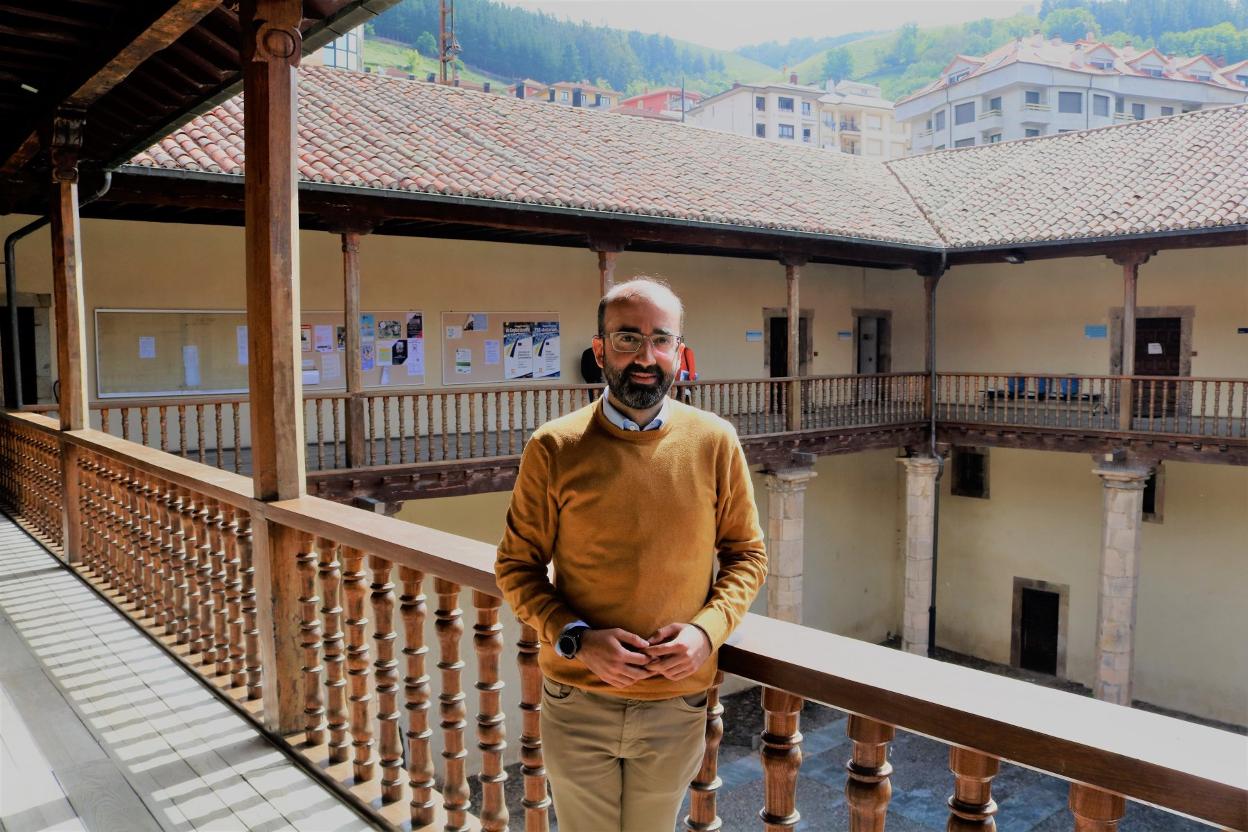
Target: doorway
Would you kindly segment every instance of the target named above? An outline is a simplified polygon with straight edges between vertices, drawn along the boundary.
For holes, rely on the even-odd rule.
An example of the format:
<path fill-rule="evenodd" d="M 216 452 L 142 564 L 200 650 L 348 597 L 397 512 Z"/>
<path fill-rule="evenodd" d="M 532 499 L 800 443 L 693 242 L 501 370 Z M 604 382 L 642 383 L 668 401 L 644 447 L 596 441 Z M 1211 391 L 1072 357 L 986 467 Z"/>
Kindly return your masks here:
<path fill-rule="evenodd" d="M 873 309 L 853 309 L 854 323 L 854 373 L 859 374 L 891 373 L 891 310 Z"/>
<path fill-rule="evenodd" d="M 36 347 L 36 323 L 35 308 L 28 306 L 18 306 L 17 311 L 17 340 L 20 356 L 21 400 L 24 405 L 38 403 Z M 5 406 L 13 407 L 16 403 L 16 381 L 14 377 L 13 366 L 9 357 L 13 355 L 13 335 L 7 314 L 0 315 L 0 355 L 6 356 L 3 365 L 3 393 Z"/>
<path fill-rule="evenodd" d="M 1181 376 L 1182 319 L 1178 317 L 1148 317 L 1137 320 L 1134 350 L 1134 368 L 1136 376 Z M 1136 417 L 1162 416 L 1174 416 L 1178 410 L 1179 383 L 1157 382 L 1143 382 L 1134 396 Z"/>
<path fill-rule="evenodd" d="M 1011 666 L 1060 677 L 1065 677 L 1066 646 L 1069 588 L 1065 585 L 1052 584 L 1044 581 L 1014 577 L 1014 589 L 1011 642 Z"/>
<path fill-rule="evenodd" d="M 768 378 L 778 378 L 787 376 L 789 332 L 787 313 L 782 310 L 777 315 L 774 310 L 765 310 L 764 315 L 768 325 L 766 330 L 767 338 L 766 351 Z M 808 311 L 803 310 L 799 319 L 799 365 L 798 374 L 802 376 L 809 374 L 809 364 L 811 357 L 810 341 L 811 315 Z"/>

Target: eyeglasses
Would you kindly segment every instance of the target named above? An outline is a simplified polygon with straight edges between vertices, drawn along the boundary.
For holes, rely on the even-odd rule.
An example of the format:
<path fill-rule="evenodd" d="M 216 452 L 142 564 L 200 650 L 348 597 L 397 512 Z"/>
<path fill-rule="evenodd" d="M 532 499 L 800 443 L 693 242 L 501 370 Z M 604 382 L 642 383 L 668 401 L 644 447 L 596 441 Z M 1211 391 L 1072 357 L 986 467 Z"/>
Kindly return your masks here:
<path fill-rule="evenodd" d="M 621 353 L 638 353 L 644 344 L 648 339 L 655 354 L 669 355 L 675 352 L 678 346 L 683 340 L 682 336 L 660 333 L 653 334 L 649 336 L 634 332 L 619 331 L 607 333 L 606 337 L 615 351 Z"/>

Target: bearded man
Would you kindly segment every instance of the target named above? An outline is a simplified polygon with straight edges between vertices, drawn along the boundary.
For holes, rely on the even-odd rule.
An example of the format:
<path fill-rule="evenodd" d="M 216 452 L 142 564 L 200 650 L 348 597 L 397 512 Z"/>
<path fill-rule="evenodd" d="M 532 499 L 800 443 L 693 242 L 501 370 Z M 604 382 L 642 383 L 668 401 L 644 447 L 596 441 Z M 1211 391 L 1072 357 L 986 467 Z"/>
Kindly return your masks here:
<path fill-rule="evenodd" d="M 668 397 L 680 359 L 684 310 L 680 299 L 660 280 L 638 278 L 614 287 L 600 300 L 593 352 L 607 382 L 607 392 L 591 405 L 541 426 L 524 450 L 495 567 L 499 586 L 519 617 L 539 632 L 539 661 L 544 677 L 541 722 L 543 749 L 561 832 L 652 832 L 673 829 L 681 800 L 703 757 L 707 693 L 716 673 L 716 652 L 744 615 L 766 577 L 766 557 L 746 458 L 733 428 L 720 418 Z M 554 583 L 547 570 L 554 561 Z"/>

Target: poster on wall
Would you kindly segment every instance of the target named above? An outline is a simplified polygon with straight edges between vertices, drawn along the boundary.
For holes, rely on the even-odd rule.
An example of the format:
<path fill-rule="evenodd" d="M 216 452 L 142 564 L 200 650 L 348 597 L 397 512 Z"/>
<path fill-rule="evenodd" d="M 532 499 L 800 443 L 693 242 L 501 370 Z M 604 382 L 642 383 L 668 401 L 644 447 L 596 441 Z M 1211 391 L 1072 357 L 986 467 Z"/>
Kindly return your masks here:
<path fill-rule="evenodd" d="M 560 350 L 559 323 L 555 321 L 536 322 L 533 326 L 533 377 L 538 378 L 556 378 L 560 376 Z"/>
<path fill-rule="evenodd" d="M 416 339 L 423 338 L 423 315 L 419 312 L 409 312 L 406 316 L 406 338 L 411 339 Z"/>
<path fill-rule="evenodd" d="M 375 366 L 375 344 L 371 342 L 361 345 L 361 370 L 365 372 L 373 370 Z"/>
<path fill-rule="evenodd" d="M 241 366 L 246 366 L 249 360 L 248 341 L 248 333 L 247 326 L 243 325 L 236 327 L 236 337 L 237 363 Z"/>
<path fill-rule="evenodd" d="M 533 324 L 529 322 L 505 322 L 503 343 L 504 361 L 504 378 L 508 380 L 533 377 Z"/>
<path fill-rule="evenodd" d="M 455 354 L 455 369 L 457 374 L 470 375 L 472 371 L 472 352 L 470 348 L 457 348 Z"/>
<path fill-rule="evenodd" d="M 418 376 L 424 376 L 425 372 L 424 367 L 424 342 L 423 338 L 412 338 L 407 340 L 407 358 L 406 362 L 407 374 L 409 377 Z"/>
<path fill-rule="evenodd" d="M 312 325 L 302 325 L 300 328 L 301 352 L 312 352 Z"/>

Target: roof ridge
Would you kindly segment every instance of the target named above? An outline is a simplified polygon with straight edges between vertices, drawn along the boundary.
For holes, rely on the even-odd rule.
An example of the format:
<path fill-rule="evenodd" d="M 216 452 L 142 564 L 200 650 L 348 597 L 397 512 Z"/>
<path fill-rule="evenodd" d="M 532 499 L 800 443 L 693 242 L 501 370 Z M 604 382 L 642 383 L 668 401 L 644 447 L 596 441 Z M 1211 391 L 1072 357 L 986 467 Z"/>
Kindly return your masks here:
<path fill-rule="evenodd" d="M 933 232 L 941 242 L 945 249 L 951 248 L 952 244 L 941 228 L 923 204 L 914 195 L 907 184 L 896 171 L 892 170 L 892 160 L 887 160 L 882 165 L 896 181 L 907 197 L 917 209 Z"/>

